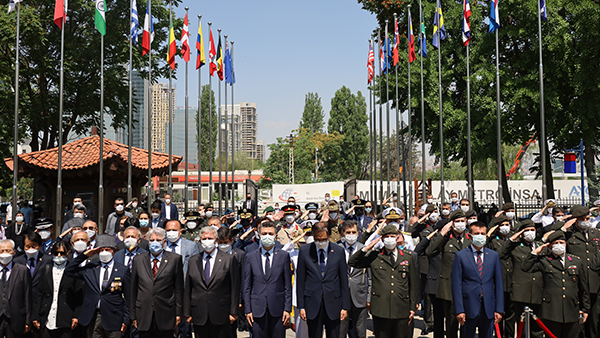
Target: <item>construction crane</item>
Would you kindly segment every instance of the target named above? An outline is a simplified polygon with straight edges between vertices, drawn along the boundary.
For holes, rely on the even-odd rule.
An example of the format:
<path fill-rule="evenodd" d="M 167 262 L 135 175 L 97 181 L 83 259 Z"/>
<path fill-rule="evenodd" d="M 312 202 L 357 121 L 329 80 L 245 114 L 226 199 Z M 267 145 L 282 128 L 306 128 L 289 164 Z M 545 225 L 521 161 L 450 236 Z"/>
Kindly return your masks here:
<path fill-rule="evenodd" d="M 507 180 L 509 180 L 511 176 L 515 173 L 519 166 L 521 161 L 529 146 L 536 141 L 535 138 L 535 132 L 531 137 L 519 150 L 516 156 L 514 163 L 510 169 L 507 174 Z"/>

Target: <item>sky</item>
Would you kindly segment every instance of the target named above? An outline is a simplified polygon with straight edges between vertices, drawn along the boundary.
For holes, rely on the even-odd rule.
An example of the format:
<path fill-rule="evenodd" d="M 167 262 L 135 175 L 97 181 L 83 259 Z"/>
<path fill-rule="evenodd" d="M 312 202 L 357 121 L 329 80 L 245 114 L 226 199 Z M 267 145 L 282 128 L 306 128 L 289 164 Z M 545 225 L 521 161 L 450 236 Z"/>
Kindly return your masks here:
<path fill-rule="evenodd" d="M 183 18 L 185 14 L 184 7 L 189 6 L 191 58 L 189 66 L 189 106 L 197 106 L 198 74 L 195 68 L 196 52 L 195 45 L 198 29 L 197 15 L 201 14 L 207 61 L 209 44 L 208 21 L 212 22 L 213 35 L 217 38 L 217 29 L 222 29 L 222 35 L 228 35 L 228 39 L 234 41 L 233 57 L 236 80 L 234 87 L 234 102 L 253 102 L 257 104 L 258 124 L 258 140 L 264 140 L 265 145 L 274 143 L 278 137 L 284 137 L 297 128 L 303 111 L 305 93 L 317 92 L 322 99 L 326 122 L 329 116 L 330 104 L 336 90 L 345 85 L 354 93 L 360 91 L 368 99 L 368 92 L 366 84 L 367 72 L 368 40 L 372 31 L 378 25 L 375 16 L 366 11 L 354 0 L 255 1 L 241 0 L 202 1 L 184 0 L 183 4 L 175 9 L 175 14 Z M 178 55 L 178 79 L 174 83 L 177 87 L 176 106 L 185 106 L 185 63 Z M 208 65 L 202 69 L 202 84 L 208 84 Z M 214 76 L 213 89 L 218 101 L 218 92 Z M 231 105 L 231 92 L 229 86 L 227 103 Z M 175 38 L 180 41 L 180 35 Z"/>

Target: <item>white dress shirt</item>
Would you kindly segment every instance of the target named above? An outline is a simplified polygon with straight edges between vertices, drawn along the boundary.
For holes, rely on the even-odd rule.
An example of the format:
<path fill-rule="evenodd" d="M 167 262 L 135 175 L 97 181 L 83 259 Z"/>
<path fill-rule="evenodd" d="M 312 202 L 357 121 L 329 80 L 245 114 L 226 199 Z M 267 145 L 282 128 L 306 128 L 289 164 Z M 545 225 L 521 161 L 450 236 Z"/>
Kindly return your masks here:
<path fill-rule="evenodd" d="M 152 270 L 152 268 L 154 263 L 154 259 L 156 259 L 158 260 L 157 264 L 157 268 L 159 268 L 161 263 L 160 264 L 163 254 L 164 250 L 162 251 L 161 251 L 159 255 L 155 257 L 151 252 L 150 257 L 150 266 Z"/>
<path fill-rule="evenodd" d="M 165 217 L 167 220 L 171 220 L 171 204 L 166 204 L 165 202 Z"/>
<path fill-rule="evenodd" d="M 325 259 L 325 266 L 327 266 L 328 258 L 328 252 L 330 248 L 330 245 L 328 241 L 327 247 L 324 249 L 323 250 Z M 317 246 L 316 248 L 316 244 L 315 243 L 315 247 L 317 251 L 317 261 L 320 265 L 320 261 L 321 249 L 320 250 Z"/>
<path fill-rule="evenodd" d="M 65 263 L 60 266 L 54 264 L 52 269 L 53 287 L 53 298 L 47 321 L 46 326 L 49 330 L 56 330 L 56 321 L 58 306 L 58 302 L 59 290 L 61 281 L 66 265 Z"/>
<path fill-rule="evenodd" d="M 214 267 L 216 259 L 217 252 L 218 248 L 216 248 L 212 251 L 213 252 L 209 254 L 206 252 L 204 252 L 203 257 L 203 268 L 206 264 L 206 261 L 207 255 L 210 255 L 210 271 L 209 275 L 212 276 L 212 274 Z"/>
<path fill-rule="evenodd" d="M 102 263 L 100 267 L 99 286 L 100 290 L 102 290 L 102 287 L 104 278 L 104 274 L 106 270 L 106 267 L 108 267 L 108 275 L 107 279 L 110 280 L 110 278 L 114 264 L 114 259 L 113 259 L 107 264 Z M 101 305 L 101 297 L 98 301 L 97 308 L 99 309 Z"/>
<path fill-rule="evenodd" d="M 476 249 L 472 244 L 471 247 L 473 251 L 473 256 L 476 263 L 477 263 L 478 253 L 477 254 L 478 249 Z M 481 258 L 483 264 L 484 256 L 484 248 L 482 248 L 479 250 L 481 253 Z"/>
<path fill-rule="evenodd" d="M 167 244 L 166 248 L 169 252 L 173 252 L 178 254 L 181 255 L 181 236 L 176 242 L 172 243 L 168 241 L 167 240 Z M 172 247 L 174 246 L 175 247 L 175 251 L 172 251 Z"/>
<path fill-rule="evenodd" d="M 1 271 L 5 268 L 9 269 L 6 272 L 6 281 L 8 281 L 10 277 L 13 265 L 13 263 L 12 261 L 5 267 L 1 265 L 0 266 L 0 280 L 3 276 Z"/>
<path fill-rule="evenodd" d="M 264 255 L 268 252 L 269 254 L 270 267 L 274 266 L 273 265 L 273 259 L 274 245 L 269 251 L 266 251 L 261 245 L 261 258 L 263 273 L 266 273 L 266 255 Z"/>

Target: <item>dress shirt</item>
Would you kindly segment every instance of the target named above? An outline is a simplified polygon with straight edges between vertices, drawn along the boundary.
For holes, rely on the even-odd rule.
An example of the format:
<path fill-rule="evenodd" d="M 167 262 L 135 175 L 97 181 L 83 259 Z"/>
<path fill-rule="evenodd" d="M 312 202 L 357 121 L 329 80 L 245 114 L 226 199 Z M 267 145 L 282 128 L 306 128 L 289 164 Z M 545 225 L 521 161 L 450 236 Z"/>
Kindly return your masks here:
<path fill-rule="evenodd" d="M 346 251 L 346 262 L 348 262 L 350 256 L 356 252 L 357 250 L 357 246 L 358 242 L 354 243 L 354 245 L 350 245 L 346 242 L 344 242 L 345 247 Z M 351 246 L 353 249 L 353 251 L 351 253 L 349 249 Z"/>
<path fill-rule="evenodd" d="M 171 220 L 171 204 L 166 204 L 165 202 L 165 217 L 167 220 Z"/>
<path fill-rule="evenodd" d="M 203 261 L 203 265 L 204 267 L 206 263 L 206 259 L 207 255 L 210 255 L 210 274 L 212 277 L 212 271 L 213 273 L 214 266 L 216 259 L 218 248 L 215 248 L 210 254 L 204 251 L 202 263 Z"/>
<path fill-rule="evenodd" d="M 328 241 L 327 247 L 324 249 L 323 250 L 325 259 L 325 265 L 327 266 L 328 257 L 328 253 L 330 246 Z M 315 245 L 317 252 L 317 257 L 319 263 L 320 261 L 321 249 L 318 248 L 315 243 Z"/>
<path fill-rule="evenodd" d="M 273 259 L 274 245 L 270 250 L 266 251 L 262 245 L 260 249 L 261 251 L 261 258 L 263 273 L 267 272 L 266 271 L 265 269 L 266 265 L 266 255 L 265 255 L 268 251 L 269 255 L 269 258 L 271 269 L 273 265 Z"/>
<path fill-rule="evenodd" d="M 49 237 L 48 240 L 42 243 L 44 253 L 45 252 L 49 252 L 51 246 L 53 242 L 51 237 Z"/>
<path fill-rule="evenodd" d="M 66 265 L 65 263 L 60 266 L 54 264 L 52 269 L 53 287 L 53 298 L 47 321 L 46 326 L 49 330 L 53 330 L 57 328 L 56 325 L 56 321 L 58 306 L 58 298 L 60 285 L 61 281 Z"/>
<path fill-rule="evenodd" d="M 397 247 L 392 250 L 394 251 L 390 251 L 386 249 L 386 253 L 392 257 L 395 263 L 396 262 L 397 262 L 398 255 L 398 251 Z"/>
<path fill-rule="evenodd" d="M 247 200 L 247 205 L 246 209 L 251 209 L 252 208 L 251 205 L 252 205 L 251 200 Z"/>
<path fill-rule="evenodd" d="M 124 265 L 127 266 L 128 266 L 129 262 L 129 260 L 134 258 L 139 252 L 139 248 L 137 247 L 136 246 L 134 250 L 130 252 L 129 250 L 125 249 L 125 254 Z M 132 256 L 129 256 L 129 254 L 132 254 Z"/>
<path fill-rule="evenodd" d="M 156 259 L 158 260 L 157 264 L 157 268 L 159 268 L 161 263 L 161 261 L 163 254 L 164 250 L 162 251 L 161 251 L 159 255 L 155 257 L 151 252 L 150 255 L 150 263 L 151 271 L 154 263 L 154 259 Z"/>
<path fill-rule="evenodd" d="M 13 264 L 12 260 L 6 267 L 1 265 L 0 266 L 0 280 L 3 276 L 2 275 L 2 270 L 5 268 L 7 268 L 6 274 L 7 274 L 5 279 L 8 281 L 10 277 L 13 265 Z"/>
<path fill-rule="evenodd" d="M 174 253 L 181 255 L 181 236 L 176 242 L 172 243 L 167 240 L 167 250 L 170 252 L 172 252 L 172 246 L 175 246 L 175 250 Z"/>
<path fill-rule="evenodd" d="M 107 264 L 101 263 L 100 271 L 100 275 L 99 280 L 100 289 L 102 289 L 102 284 L 104 279 L 104 275 L 105 267 L 108 266 L 108 278 L 110 281 L 110 278 L 114 264 L 114 259 Z"/>
<path fill-rule="evenodd" d="M 476 249 L 472 244 L 471 247 L 473 251 L 473 256 L 476 263 L 477 263 L 478 254 L 477 251 L 480 251 L 481 253 L 481 259 L 483 264 L 484 258 L 484 248 L 478 249 L 480 250 Z"/>

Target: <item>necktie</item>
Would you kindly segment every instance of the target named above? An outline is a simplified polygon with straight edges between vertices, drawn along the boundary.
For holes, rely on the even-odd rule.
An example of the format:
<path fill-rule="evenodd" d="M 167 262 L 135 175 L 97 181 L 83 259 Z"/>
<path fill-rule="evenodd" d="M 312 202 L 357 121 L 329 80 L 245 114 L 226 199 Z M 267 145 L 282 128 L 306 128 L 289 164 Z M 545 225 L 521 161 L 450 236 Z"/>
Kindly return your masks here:
<path fill-rule="evenodd" d="M 270 272 L 271 267 L 270 266 L 270 253 L 268 252 L 265 253 L 266 258 L 265 265 L 265 275 L 268 276 Z"/>
<path fill-rule="evenodd" d="M 395 264 L 395 260 L 394 251 L 391 251 L 390 254 L 389 254 L 392 265 L 393 267 Z"/>
<path fill-rule="evenodd" d="M 109 266 L 107 265 L 105 266 L 104 267 L 104 271 L 102 285 L 102 290 L 106 289 L 107 285 L 108 287 L 109 275 Z"/>
<path fill-rule="evenodd" d="M 325 254 L 324 249 L 320 249 L 319 252 L 319 260 L 320 264 L 321 274 L 324 275 L 325 271 Z"/>
<path fill-rule="evenodd" d="M 353 245 L 352 247 L 351 245 L 348 249 L 349 254 L 348 257 L 347 261 L 345 262 L 348 262 L 348 259 L 352 256 L 354 249 Z M 347 271 L 350 272 L 351 268 L 348 264 L 347 267 Z"/>
<path fill-rule="evenodd" d="M 7 280 L 8 268 L 6 267 L 5 266 L 2 270 L 2 279 L 1 279 L 3 284 L 5 284 Z"/>
<path fill-rule="evenodd" d="M 204 272 L 205 282 L 207 286 L 210 280 L 210 263 L 211 255 L 207 255 L 204 269 Z"/>
<path fill-rule="evenodd" d="M 483 268 L 482 259 L 481 257 L 482 253 L 481 251 L 477 251 L 477 259 L 476 261 L 479 274 L 480 277 L 484 276 L 483 275 Z"/>
<path fill-rule="evenodd" d="M 130 273 L 132 270 L 132 263 L 134 255 L 132 252 L 128 252 L 127 254 L 128 258 L 129 256 L 127 266 L 128 266 Z"/>
<path fill-rule="evenodd" d="M 35 268 L 35 258 L 29 258 L 29 264 L 30 274 L 33 276 Z"/>
<path fill-rule="evenodd" d="M 171 252 L 175 253 L 176 251 L 177 244 L 175 243 L 171 243 L 170 246 Z"/>
<path fill-rule="evenodd" d="M 153 258 L 153 266 L 152 268 L 153 278 L 155 278 L 158 270 L 158 264 L 159 260 L 155 258 L 154 260 Z"/>

